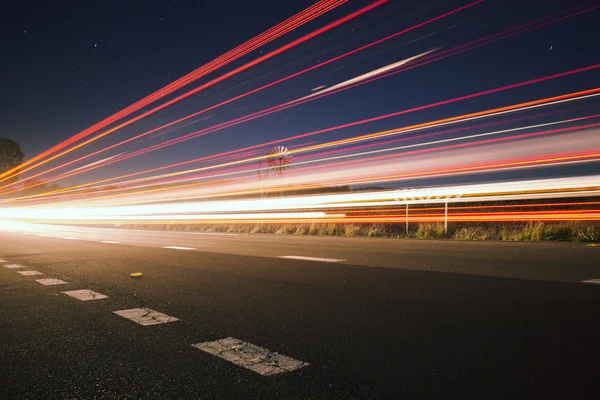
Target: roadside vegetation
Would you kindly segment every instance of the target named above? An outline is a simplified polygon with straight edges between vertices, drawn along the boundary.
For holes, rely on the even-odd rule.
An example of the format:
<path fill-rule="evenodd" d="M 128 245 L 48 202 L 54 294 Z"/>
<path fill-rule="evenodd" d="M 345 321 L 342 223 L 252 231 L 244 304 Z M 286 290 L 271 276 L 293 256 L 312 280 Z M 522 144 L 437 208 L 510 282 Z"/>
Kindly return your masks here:
<path fill-rule="evenodd" d="M 409 231 L 407 236 L 404 224 L 283 224 L 278 224 L 188 225 L 168 224 L 156 225 L 124 225 L 120 227 L 143 229 L 229 233 L 262 233 L 295 235 L 381 237 L 429 239 L 526 241 L 559 241 L 592 242 L 600 241 L 600 222 L 545 222 L 511 223 L 502 224 L 494 223 L 471 224 L 467 223 L 453 223 L 448 225 L 448 232 L 444 233 L 444 223 L 422 223 L 409 225 Z"/>

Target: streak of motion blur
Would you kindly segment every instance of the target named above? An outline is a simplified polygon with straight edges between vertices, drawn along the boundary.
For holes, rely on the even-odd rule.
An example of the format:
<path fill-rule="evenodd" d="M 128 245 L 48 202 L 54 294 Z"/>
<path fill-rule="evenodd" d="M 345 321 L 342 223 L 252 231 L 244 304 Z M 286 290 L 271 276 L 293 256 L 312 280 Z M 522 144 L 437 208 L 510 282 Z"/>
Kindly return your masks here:
<path fill-rule="evenodd" d="M 480 22 L 480 14 L 492 19 L 499 5 L 489 1 L 443 2 L 431 9 L 406 9 L 400 2 L 374 1 L 322 0 L 127 107 L 0 174 L 0 220 L 80 224 L 123 224 L 308 223 L 316 221 L 338 223 L 408 223 L 408 206 L 412 223 L 444 220 L 460 222 L 600 220 L 600 203 L 592 198 L 600 194 L 600 58 L 582 64 L 577 57 L 563 57 L 552 63 L 554 46 L 545 46 L 536 64 L 515 57 L 501 70 L 481 52 L 505 59 L 514 48 L 521 52 L 522 38 L 534 34 L 543 42 L 546 29 L 559 27 L 574 40 L 584 40 L 575 28 L 589 16 L 600 17 L 600 2 L 559 2 L 502 22 Z M 459 64 L 475 66 L 480 76 L 462 73 Z M 516 207 L 514 201 L 529 201 Z"/>

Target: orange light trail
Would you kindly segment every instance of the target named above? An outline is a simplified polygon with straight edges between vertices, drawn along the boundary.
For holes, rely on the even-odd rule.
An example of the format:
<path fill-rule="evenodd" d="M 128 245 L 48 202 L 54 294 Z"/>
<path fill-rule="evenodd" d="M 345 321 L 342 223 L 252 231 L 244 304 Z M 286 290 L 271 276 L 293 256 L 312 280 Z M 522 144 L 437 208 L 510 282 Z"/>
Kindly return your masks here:
<path fill-rule="evenodd" d="M 429 122 L 396 129 L 383 131 L 327 143 L 291 150 L 290 153 L 297 153 L 306 152 L 329 147 L 349 144 L 376 137 L 387 136 L 391 134 L 400 134 L 422 129 L 426 127 L 436 127 L 450 123 L 459 122 L 471 119 L 474 117 L 492 116 L 498 113 L 504 113 L 510 111 L 520 111 L 528 107 L 550 104 L 557 101 L 565 101 L 571 99 L 576 99 L 582 95 L 588 95 L 592 93 L 600 92 L 600 88 L 595 90 L 579 92 L 532 101 L 488 110 Z M 122 182 L 120 184 L 127 184 L 151 181 L 156 179 L 169 178 L 180 176 L 187 174 L 233 166 L 261 160 L 266 156 L 259 156 L 205 167 L 159 175 Z M 77 186 L 69 188 L 70 191 L 96 184 L 111 182 L 123 177 L 116 177 Z M 60 190 L 45 193 L 36 197 L 61 193 L 68 189 L 58 189 Z M 152 171 L 150 170 L 137 173 L 129 174 L 130 177 Z M 579 128 L 586 128 L 598 126 L 597 124 L 590 124 Z M 593 117 L 595 116 L 591 116 L 573 120 L 574 121 Z M 413 154 L 419 154 L 417 153 L 405 153 L 402 155 Z M 561 132 L 561 130 L 549 132 Z M 566 128 L 567 131 L 573 128 Z"/>
<path fill-rule="evenodd" d="M 557 153 L 536 158 L 534 157 L 523 157 L 518 159 L 493 163 L 488 163 L 433 170 L 428 170 L 409 173 L 399 174 L 391 176 L 380 175 L 361 178 L 340 179 L 338 178 L 322 183 L 332 185 L 346 185 L 360 183 L 366 184 L 379 183 L 389 181 L 395 181 L 401 179 L 408 179 L 416 177 L 436 177 L 468 172 L 479 172 L 529 166 L 552 165 L 557 165 L 575 161 L 591 161 L 596 160 L 600 157 L 599 148 L 594 151 L 574 153 Z M 179 185 L 166 188 L 154 188 L 131 193 L 95 197 L 93 201 L 112 199 L 125 196 L 146 195 L 153 193 L 189 188 L 199 186 L 204 186 L 212 182 L 204 182 Z M 354 160 L 337 163 L 336 166 L 347 166 L 353 164 L 365 162 L 363 160 Z M 86 199 L 61 202 L 59 204 L 71 204 L 80 203 Z M 224 192 L 212 196 L 225 195 L 233 195 L 238 193 Z M 387 158 L 390 156 L 379 156 L 377 157 L 372 157 L 371 160 L 379 160 L 383 158 Z M 134 201 L 129 204 L 138 204 L 143 203 L 140 201 Z M 148 200 L 147 203 L 155 202 L 160 200 Z M 274 191 L 281 188 L 275 187 Z M 184 200 L 180 198 L 176 200 Z"/>
<path fill-rule="evenodd" d="M 388 2 L 390 0 L 377 0 L 375 2 L 331 23 L 264 55 L 216 78 L 168 101 L 146 112 L 102 133 L 86 141 L 34 165 L 25 169 L 21 168 L 20 173 L 26 172 L 72 152 L 114 132 L 159 111 L 169 106 L 193 95 L 213 85 L 263 62 L 280 54 L 321 34 L 353 19 L 379 6 Z M 6 181 L 8 178 L 4 177 L 0 182 Z M 1 189 L 7 186 L 6 185 L 0 188 Z"/>
<path fill-rule="evenodd" d="M 266 44 L 300 26 L 347 2 L 347 0 L 320 0 L 319 2 L 291 18 L 283 22 L 223 55 L 140 100 L 115 114 L 99 122 L 76 135 L 45 151 L 25 162 L 5 172 L 0 174 L 0 183 L 16 173 L 30 170 L 44 164 L 49 161 L 41 162 L 29 168 L 23 168 L 77 141 L 86 137 L 116 121 L 169 94 L 221 67 Z M 147 117 L 149 111 L 142 115 Z"/>
<path fill-rule="evenodd" d="M 454 49 L 448 50 L 442 53 L 452 52 L 442 57 L 436 58 L 423 63 L 418 63 L 405 69 L 400 69 L 384 75 L 341 89 L 342 90 L 348 89 L 379 79 L 422 65 L 481 46 L 481 45 L 489 43 L 522 33 L 543 26 L 553 23 L 600 8 L 600 6 L 589 7 L 589 8 L 566 15 L 558 14 L 514 28 L 512 28 L 507 31 L 492 35 L 487 38 L 480 39 L 471 44 L 462 45 Z M 61 168 L 113 148 L 172 125 L 232 101 L 298 75 L 373 45 L 410 30 L 459 11 L 479 3 L 475 2 L 443 15 L 375 42 L 315 66 L 252 91 L 214 106 L 160 127 L 91 154 L 85 156 L 73 161 L 30 177 L 30 179 Z M 286 109 L 294 105 L 301 104 L 314 98 L 309 99 L 303 98 L 277 107 L 283 107 L 276 110 L 263 110 L 260 115 L 254 115 L 243 117 L 238 121 L 231 121 L 187 135 L 185 137 L 173 139 L 165 143 L 161 144 L 124 156 L 109 163 L 97 166 L 97 168 L 121 161 L 128 158 L 133 157 L 196 137 L 238 124 L 255 118 Z M 53 180 L 61 179 L 73 175 L 66 175 Z M 92 170 L 90 169 L 83 169 L 80 173 Z M 561 16 L 549 21 L 545 21 L 557 16 Z M 336 93 L 340 90 L 338 90 L 325 95 Z M 313 99 L 321 98 L 323 95 L 321 95 Z M 473 43 L 478 45 L 473 47 Z M 467 48 L 461 49 L 466 46 Z"/>
<path fill-rule="evenodd" d="M 436 188 L 321 194 L 302 196 L 290 196 L 268 199 L 216 200 L 188 202 L 183 201 L 155 204 L 133 203 L 126 205 L 107 206 L 105 202 L 97 204 L 93 201 L 81 206 L 70 205 L 59 207 L 22 207 L 0 208 L 0 219 L 11 221 L 20 221 L 80 224 L 110 224 L 114 223 L 153 224 L 157 223 L 184 224 L 256 223 L 257 219 L 269 224 L 284 223 L 397 223 L 406 222 L 406 214 L 398 207 L 411 204 L 416 205 L 443 203 L 481 203 L 503 201 L 514 199 L 525 200 L 536 197 L 541 198 L 596 196 L 600 195 L 600 175 L 594 176 L 505 182 L 486 184 L 460 185 Z M 600 218 L 599 210 L 541 210 L 498 212 L 470 212 L 468 206 L 459 208 L 454 206 L 447 216 L 447 222 L 542 221 L 591 221 Z M 410 222 L 439 222 L 442 216 L 430 209 L 410 216 Z M 369 215 L 354 215 L 374 205 L 380 208 Z M 383 207 L 394 207 L 390 213 L 384 213 Z"/>

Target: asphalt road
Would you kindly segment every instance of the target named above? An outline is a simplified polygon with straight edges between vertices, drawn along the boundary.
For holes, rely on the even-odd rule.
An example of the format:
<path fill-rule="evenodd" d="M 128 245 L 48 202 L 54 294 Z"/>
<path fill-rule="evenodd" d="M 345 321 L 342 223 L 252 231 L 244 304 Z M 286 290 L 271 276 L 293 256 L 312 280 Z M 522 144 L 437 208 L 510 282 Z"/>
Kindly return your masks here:
<path fill-rule="evenodd" d="M 581 281 L 600 278 L 600 247 L 563 243 L 522 243 L 466 242 L 257 235 L 216 235 L 24 225 L 0 234 L 0 288 L 0 398 L 5 399 L 238 399 L 392 399 L 485 398 L 596 399 L 600 389 L 600 285 Z M 309 364 L 294 371 L 265 376 L 191 346 L 215 341 L 229 336 Z M 179 320 L 145 327 L 115 314 L 114 311 L 148 307 Z M 61 292 L 88 288 L 109 298 L 82 302 Z M 36 279 L 62 279 L 66 284 L 44 286 Z M 22 276 L 18 271 L 35 270 L 44 275 Z M 282 256 L 324 258 L 320 261 L 286 258 Z M 131 278 L 133 272 L 143 272 L 143 277 Z M 5 268 L 16 263 L 23 268 Z"/>

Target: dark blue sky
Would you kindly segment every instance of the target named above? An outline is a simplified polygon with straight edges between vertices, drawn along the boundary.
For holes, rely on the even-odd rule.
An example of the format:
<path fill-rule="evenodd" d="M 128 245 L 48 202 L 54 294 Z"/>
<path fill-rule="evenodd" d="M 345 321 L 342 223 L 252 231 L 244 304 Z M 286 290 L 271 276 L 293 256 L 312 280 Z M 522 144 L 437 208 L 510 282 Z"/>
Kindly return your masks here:
<path fill-rule="evenodd" d="M 99 1 L 15 2 L 4 8 L 0 18 L 3 54 L 0 65 L 4 83 L 0 106 L 0 135 L 19 141 L 27 158 L 71 136 L 313 4 L 309 1 L 223 1 L 213 2 L 191 1 Z M 585 14 L 298 107 L 122 163 L 119 168 L 133 170 L 232 149 L 391 112 L 585 66 L 599 63 L 600 12 L 596 10 Z M 210 113 L 210 118 L 175 132 L 159 135 L 105 155 L 130 151 L 309 94 L 311 89 L 321 85 L 330 85 L 433 48 L 447 49 L 534 20 L 589 3 L 582 1 L 546 0 L 502 1 L 488 0 L 479 5 L 351 57 Z M 95 150 L 254 88 L 469 3 L 465 1 L 393 1 L 319 37 L 89 146 L 89 150 Z M 334 133 L 310 140 L 323 141 L 549 96 L 598 86 L 600 74 L 594 71 L 546 83 Z M 262 49 L 267 52 L 371 2 L 359 0 L 350 2 Z M 260 50 L 222 70 L 227 71 L 260 55 Z"/>
<path fill-rule="evenodd" d="M 246 1 L 223 2 L 181 1 L 59 1 L 53 2 L 29 1 L 14 2 L 4 5 L 0 15 L 3 53 L 0 69 L 5 84 L 1 104 L 2 113 L 0 129 L 1 134 L 18 140 L 24 148 L 28 156 L 72 135 L 154 91 L 310 5 L 311 1 L 271 2 L 262 7 Z"/>

